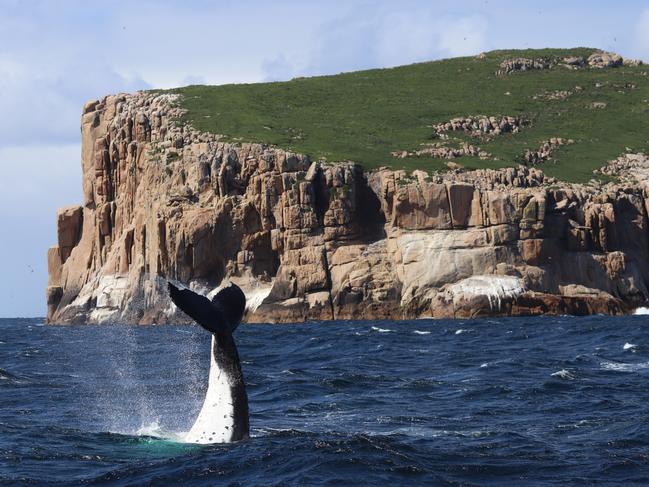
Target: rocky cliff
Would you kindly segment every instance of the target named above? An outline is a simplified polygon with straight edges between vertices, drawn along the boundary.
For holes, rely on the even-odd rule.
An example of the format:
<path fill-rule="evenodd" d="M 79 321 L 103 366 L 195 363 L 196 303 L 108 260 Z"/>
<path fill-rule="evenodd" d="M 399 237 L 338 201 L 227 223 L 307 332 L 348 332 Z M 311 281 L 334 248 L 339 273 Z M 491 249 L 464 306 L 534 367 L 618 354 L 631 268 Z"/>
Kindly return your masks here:
<path fill-rule="evenodd" d="M 383 170 L 366 173 L 354 163 L 325 164 L 271 146 L 221 142 L 218 137 L 176 123 L 181 111 L 170 94 L 143 93 L 112 96 L 85 104 L 82 117 L 83 204 L 58 211 L 58 244 L 48 250 L 49 278 L 47 292 L 48 322 L 178 322 L 186 319 L 169 301 L 165 283 L 169 278 L 208 294 L 228 279 L 240 285 L 249 297 L 248 321 L 283 322 L 310 319 L 457 317 L 551 313 L 623 313 L 647 303 L 649 276 L 649 158 L 628 154 L 601 171 L 616 174 L 617 184 L 583 186 L 548 180 L 540 170 L 526 167 L 437 174 Z"/>

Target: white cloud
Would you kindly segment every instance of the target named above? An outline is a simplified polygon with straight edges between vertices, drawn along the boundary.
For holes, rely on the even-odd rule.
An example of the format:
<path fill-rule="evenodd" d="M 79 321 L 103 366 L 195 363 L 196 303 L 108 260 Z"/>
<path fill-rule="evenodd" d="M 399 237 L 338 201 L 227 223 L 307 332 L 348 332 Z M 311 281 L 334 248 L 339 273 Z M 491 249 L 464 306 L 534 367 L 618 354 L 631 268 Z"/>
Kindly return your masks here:
<path fill-rule="evenodd" d="M 439 42 L 439 49 L 447 53 L 449 57 L 465 56 L 475 54 L 488 49 L 487 36 L 487 21 L 482 17 L 463 17 L 451 19 L 447 22 L 443 21 L 438 24 Z"/>
<path fill-rule="evenodd" d="M 649 7 L 643 10 L 636 23 L 634 31 L 634 53 L 646 61 L 649 61 Z"/>
<path fill-rule="evenodd" d="M 356 2 L 336 16 L 322 22 L 315 27 L 306 45 L 306 50 L 288 55 L 284 52 L 265 61 L 262 66 L 267 78 L 272 80 L 287 79 L 296 76 L 327 74 L 378 67 L 388 67 L 454 56 L 476 53 L 487 48 L 486 35 L 488 24 L 486 17 L 479 15 L 450 14 L 440 15 L 438 4 L 416 2 L 371 4 L 364 2 Z"/>
<path fill-rule="evenodd" d="M 70 143 L 78 141 L 81 110 L 83 103 L 89 99 L 118 91 L 132 91 L 149 87 L 143 80 L 126 80 L 107 67 L 100 67 L 90 70 L 83 65 L 71 64 L 62 66 L 60 73 L 48 73 L 41 75 L 28 71 L 29 66 L 19 65 L 10 75 L 5 67 L 0 74 L 0 113 L 5 114 L 0 119 L 0 147 L 25 144 L 39 144 Z"/>
<path fill-rule="evenodd" d="M 49 246 L 56 244 L 56 208 L 81 202 L 81 172 L 79 144 L 26 147 L 8 147 L 0 148 L 0 247 L 0 257 L 2 261 L 3 277 L 0 281 L 0 317 L 25 316 L 43 316 L 46 310 L 44 293 L 47 282 L 47 268 L 46 251 Z"/>
<path fill-rule="evenodd" d="M 0 113 L 4 114 L 0 119 L 0 147 L 30 144 L 72 143 L 78 141 L 80 110 L 86 100 L 117 91 L 132 91 L 149 87 L 148 83 L 136 76 L 128 78 L 119 75 L 100 53 L 92 27 L 81 22 L 78 27 L 68 29 L 62 11 L 52 11 L 48 3 L 36 3 L 34 10 L 4 5 L 0 21 L 0 62 Z"/>

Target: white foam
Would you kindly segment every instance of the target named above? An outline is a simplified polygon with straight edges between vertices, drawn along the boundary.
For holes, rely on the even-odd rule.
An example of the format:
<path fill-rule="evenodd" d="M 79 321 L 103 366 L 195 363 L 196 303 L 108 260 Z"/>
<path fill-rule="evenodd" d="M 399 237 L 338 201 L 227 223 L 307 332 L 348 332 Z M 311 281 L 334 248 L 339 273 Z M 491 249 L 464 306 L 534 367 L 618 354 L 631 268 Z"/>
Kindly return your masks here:
<path fill-rule="evenodd" d="M 633 313 L 635 315 L 649 315 L 649 307 L 637 307 Z"/>
<path fill-rule="evenodd" d="M 374 331 L 378 331 L 376 332 L 383 333 L 391 332 L 394 330 L 388 329 L 384 329 L 379 327 L 373 326 L 370 328 Z"/>
<path fill-rule="evenodd" d="M 141 436 L 154 436 L 158 437 L 162 436 L 161 433 L 161 429 L 158 421 L 156 420 L 146 424 L 142 424 L 136 431 L 136 435 Z"/>
<path fill-rule="evenodd" d="M 420 335 L 428 335 L 432 333 L 430 331 L 426 331 L 414 330 L 414 333 Z"/>
<path fill-rule="evenodd" d="M 624 344 L 623 349 L 623 350 L 627 350 L 632 349 L 637 347 L 637 345 L 630 343 L 629 344 L 628 342 Z"/>
<path fill-rule="evenodd" d="M 623 372 L 634 372 L 645 369 L 649 369 L 649 362 L 637 363 L 624 363 L 618 362 L 604 361 L 600 363 L 601 369 Z"/>
<path fill-rule="evenodd" d="M 468 331 L 468 330 L 463 329 L 459 329 L 455 331 L 455 335 L 459 335 Z"/>
<path fill-rule="evenodd" d="M 573 380 L 577 378 L 569 371 L 565 369 L 562 369 L 562 370 L 555 372 L 551 374 L 552 377 L 556 377 L 567 380 Z"/>
<path fill-rule="evenodd" d="M 480 368 L 485 368 L 489 366 L 489 363 L 482 363 L 480 366 Z"/>
<path fill-rule="evenodd" d="M 170 440 L 184 443 L 187 432 L 185 431 L 170 431 L 166 430 L 160 425 L 157 419 L 148 423 L 144 423 L 133 433 L 126 433 L 129 434 L 134 434 L 138 436 L 144 436 L 157 438 Z"/>

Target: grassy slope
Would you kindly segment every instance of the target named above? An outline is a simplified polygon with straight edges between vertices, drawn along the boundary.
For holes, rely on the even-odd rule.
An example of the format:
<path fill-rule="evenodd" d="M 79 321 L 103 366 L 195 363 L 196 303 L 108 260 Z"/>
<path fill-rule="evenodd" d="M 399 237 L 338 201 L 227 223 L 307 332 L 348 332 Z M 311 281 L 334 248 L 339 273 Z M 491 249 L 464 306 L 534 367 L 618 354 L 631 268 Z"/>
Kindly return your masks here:
<path fill-rule="evenodd" d="M 191 86 L 175 90 L 184 95 L 182 105 L 189 110 L 184 119 L 200 130 L 226 135 L 229 140 L 264 142 L 332 161 L 353 160 L 370 169 L 382 166 L 397 168 L 430 170 L 443 169 L 444 160 L 429 158 L 396 159 L 390 155 L 391 151 L 417 149 L 421 144 L 433 141 L 431 125 L 459 116 L 472 115 L 523 115 L 533 120 L 533 125 L 516 134 L 502 135 L 487 143 L 471 142 L 500 159 L 483 161 L 466 157 L 455 159 L 466 167 L 499 167 L 516 165 L 526 148 L 537 148 L 542 141 L 551 137 L 573 138 L 577 144 L 562 147 L 556 152 L 555 160 L 544 163 L 545 173 L 570 181 L 586 181 L 593 177 L 592 171 L 629 148 L 646 151 L 649 147 L 649 80 L 646 74 L 648 66 L 573 70 L 557 67 L 551 70 L 521 72 L 499 77 L 494 74 L 503 58 L 520 57 L 589 55 L 594 49 L 491 51 L 483 61 L 469 57 L 329 76 L 296 79 L 285 82 L 213 86 Z M 578 84 L 585 89 L 562 101 L 533 100 L 532 96 L 546 90 L 572 90 Z M 589 108 L 594 101 L 608 103 L 605 109 Z M 622 89 L 625 83 L 635 83 L 636 89 Z M 456 136 L 455 144 L 465 136 Z"/>

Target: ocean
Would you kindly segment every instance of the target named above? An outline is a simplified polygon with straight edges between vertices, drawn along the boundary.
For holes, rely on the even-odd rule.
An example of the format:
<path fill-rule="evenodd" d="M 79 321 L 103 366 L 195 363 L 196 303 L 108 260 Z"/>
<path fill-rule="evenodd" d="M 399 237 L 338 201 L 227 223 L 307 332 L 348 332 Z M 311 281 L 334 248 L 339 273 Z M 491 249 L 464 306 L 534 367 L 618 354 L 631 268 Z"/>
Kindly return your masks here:
<path fill-rule="evenodd" d="M 210 335 L 198 326 L 43 326 L 43 319 L 0 319 L 0 485 L 434 485 L 465 486 L 540 485 L 649 485 L 649 316 L 611 317 L 596 316 L 483 319 L 467 321 L 440 320 L 319 322 L 291 325 L 242 325 L 235 333 L 248 388 L 252 438 L 237 444 L 196 446 L 180 441 L 199 411 L 208 382 Z"/>

